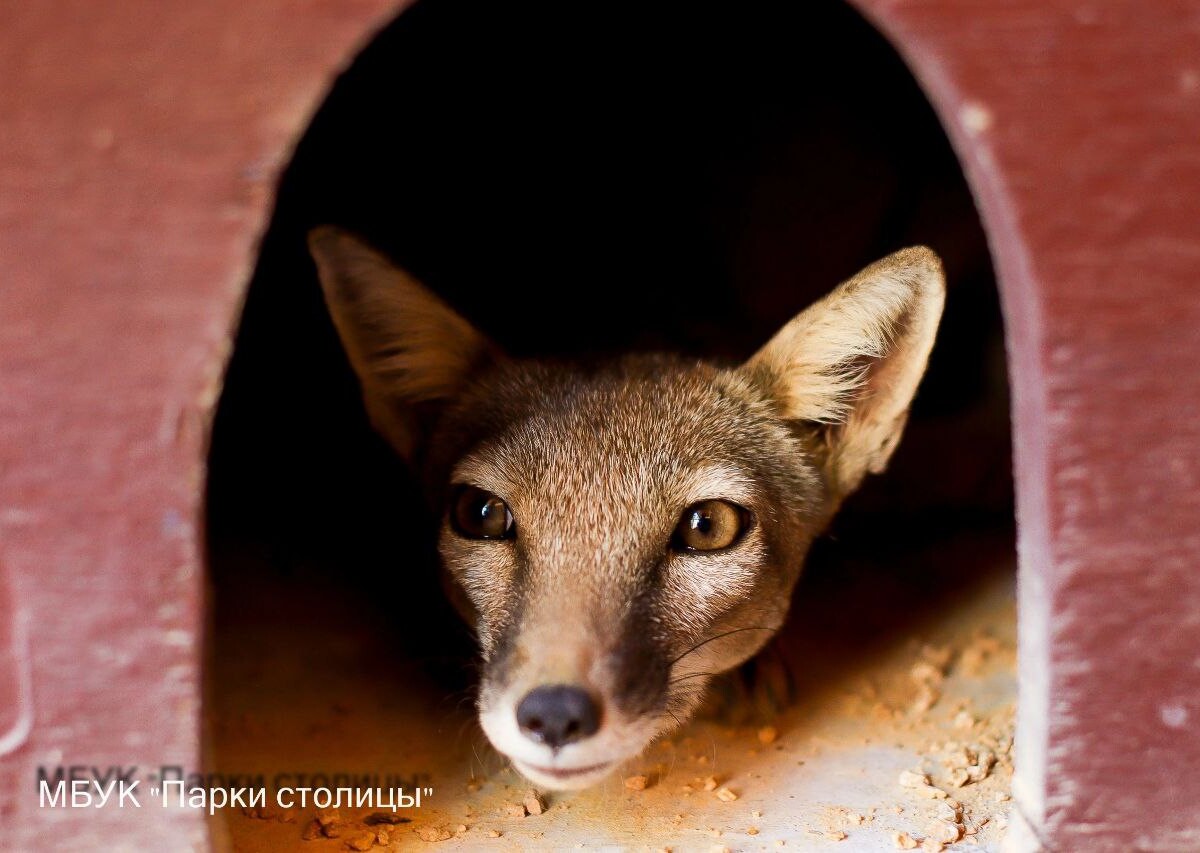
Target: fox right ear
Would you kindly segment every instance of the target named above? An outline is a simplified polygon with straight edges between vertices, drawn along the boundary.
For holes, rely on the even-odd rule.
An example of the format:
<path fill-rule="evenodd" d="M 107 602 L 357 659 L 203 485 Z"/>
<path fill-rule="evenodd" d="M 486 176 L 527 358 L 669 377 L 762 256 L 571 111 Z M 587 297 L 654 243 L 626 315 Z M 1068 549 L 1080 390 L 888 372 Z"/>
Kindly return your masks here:
<path fill-rule="evenodd" d="M 934 252 L 922 246 L 899 251 L 868 267 L 789 322 L 744 366 L 774 399 L 785 417 L 822 426 L 831 451 L 828 463 L 830 481 L 840 498 L 851 493 L 866 474 L 883 471 L 901 436 L 912 400 L 926 367 L 942 311 L 945 289 L 941 262 Z"/>
<path fill-rule="evenodd" d="M 427 288 L 356 237 L 334 226 L 323 226 L 310 231 L 307 244 L 314 259 L 328 309 L 351 364 L 361 382 L 366 408 L 372 423 L 402 457 L 411 461 L 418 441 L 418 411 L 452 399 L 478 369 L 497 356 L 487 339 Z"/>

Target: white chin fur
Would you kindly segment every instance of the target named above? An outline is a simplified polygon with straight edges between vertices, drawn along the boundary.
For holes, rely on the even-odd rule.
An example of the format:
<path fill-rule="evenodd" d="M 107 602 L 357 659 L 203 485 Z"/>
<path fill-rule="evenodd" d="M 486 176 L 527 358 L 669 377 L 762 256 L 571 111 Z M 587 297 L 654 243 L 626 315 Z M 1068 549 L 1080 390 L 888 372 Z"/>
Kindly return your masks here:
<path fill-rule="evenodd" d="M 522 775 L 539 788 L 549 790 L 556 790 L 563 791 L 584 789 L 596 784 L 612 772 L 619 762 L 611 762 L 595 769 L 567 776 L 553 775 L 542 771 L 513 757 L 512 764 Z"/>

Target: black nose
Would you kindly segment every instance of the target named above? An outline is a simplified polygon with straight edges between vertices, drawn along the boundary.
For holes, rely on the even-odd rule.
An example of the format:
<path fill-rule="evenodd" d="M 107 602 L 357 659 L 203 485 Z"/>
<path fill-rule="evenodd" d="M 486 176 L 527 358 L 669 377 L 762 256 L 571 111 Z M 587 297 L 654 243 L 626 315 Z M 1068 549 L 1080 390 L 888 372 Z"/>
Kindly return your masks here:
<path fill-rule="evenodd" d="M 527 737 L 555 748 L 589 737 L 598 730 L 600 721 L 600 710 L 588 692 L 578 687 L 566 685 L 551 685 L 536 688 L 528 693 L 518 705 L 516 714 L 519 727 Z"/>

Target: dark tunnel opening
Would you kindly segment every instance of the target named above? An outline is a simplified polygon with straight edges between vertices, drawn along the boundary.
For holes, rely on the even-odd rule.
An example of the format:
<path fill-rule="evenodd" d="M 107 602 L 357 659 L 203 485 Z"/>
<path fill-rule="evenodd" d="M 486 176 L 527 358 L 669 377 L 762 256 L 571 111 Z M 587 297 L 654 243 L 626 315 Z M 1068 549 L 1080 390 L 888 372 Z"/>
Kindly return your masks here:
<path fill-rule="evenodd" d="M 213 429 L 207 500 L 209 559 L 215 606 L 214 706 L 253 691 L 224 677 L 222 664 L 244 624 L 318 624 L 334 609 L 342 628 L 304 631 L 314 643 L 361 629 L 395 656 L 442 662 L 461 674 L 471 643 L 442 597 L 433 558 L 432 521 L 413 480 L 367 424 L 357 386 L 325 310 L 304 239 L 308 228 L 331 222 L 357 232 L 417 276 L 510 353 L 532 356 L 592 356 L 636 350 L 669 350 L 730 361 L 747 357 L 789 318 L 866 264 L 905 245 L 929 244 L 945 261 L 949 290 L 942 330 L 903 441 L 887 474 L 870 479 L 815 548 L 795 602 L 802 659 L 841 637 L 871 650 L 979 580 L 961 567 L 980 549 L 1012 554 L 1013 522 L 1008 405 L 1000 308 L 986 240 L 962 170 L 936 115 L 907 67 L 881 35 L 845 3 L 611 4 L 589 9 L 560 3 L 421 0 L 380 33 L 342 75 L 299 143 L 284 177 L 249 290 Z M 387 678 L 393 664 L 377 663 L 368 677 Z M 864 629 L 863 612 L 881 614 Z"/>

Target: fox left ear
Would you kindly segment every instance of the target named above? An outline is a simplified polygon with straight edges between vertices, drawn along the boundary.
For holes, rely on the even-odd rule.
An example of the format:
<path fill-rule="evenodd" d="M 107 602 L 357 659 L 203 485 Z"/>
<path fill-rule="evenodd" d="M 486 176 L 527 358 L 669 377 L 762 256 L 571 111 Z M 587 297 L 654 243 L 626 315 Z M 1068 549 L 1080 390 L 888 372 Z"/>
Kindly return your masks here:
<path fill-rule="evenodd" d="M 831 482 L 840 498 L 854 490 L 867 473 L 882 473 L 901 436 L 909 409 L 933 345 L 944 302 L 945 284 L 940 258 L 929 248 L 915 247 L 898 252 L 871 265 L 793 319 L 742 367 L 754 381 L 769 392 L 786 418 L 826 425 L 830 451 L 827 464 Z"/>
<path fill-rule="evenodd" d="M 411 460 L 421 437 L 419 412 L 452 399 L 481 367 L 500 358 L 499 352 L 474 327 L 418 281 L 356 237 L 336 227 L 323 226 L 310 231 L 308 240 L 330 315 L 361 384 L 365 405 L 372 424 L 404 459 Z"/>

